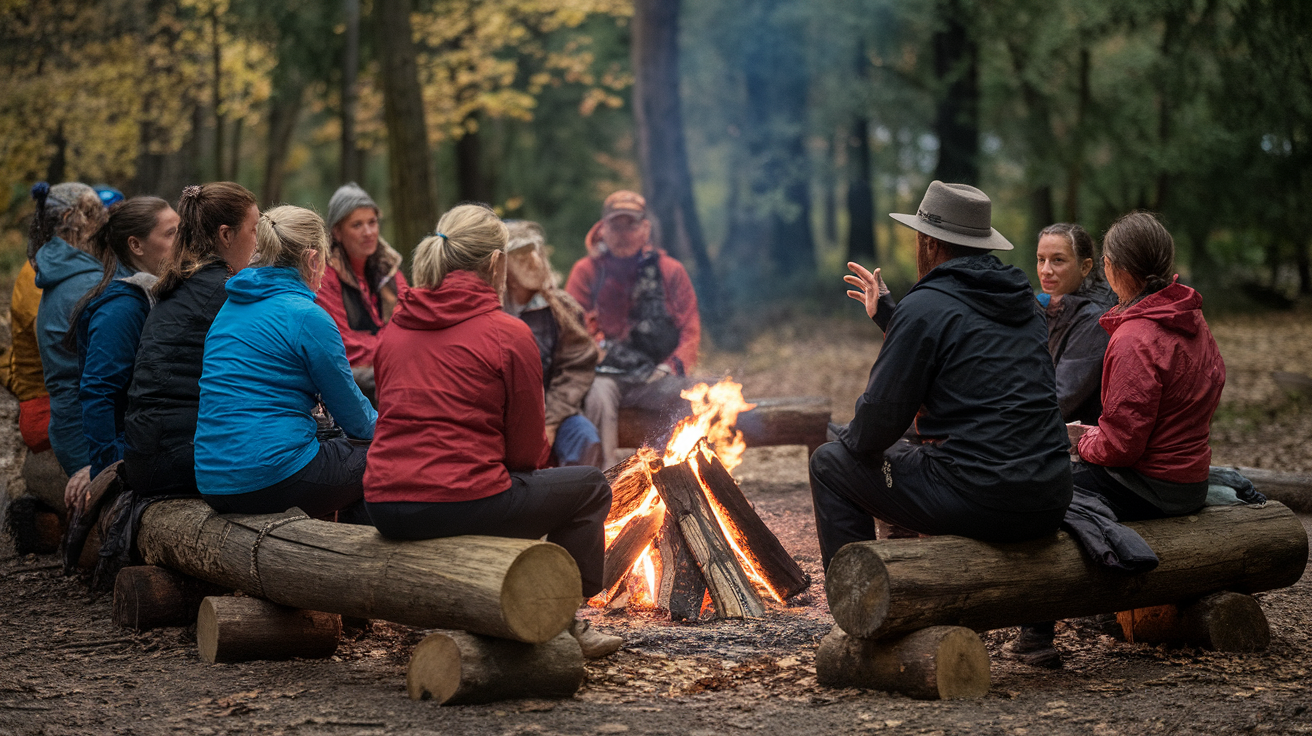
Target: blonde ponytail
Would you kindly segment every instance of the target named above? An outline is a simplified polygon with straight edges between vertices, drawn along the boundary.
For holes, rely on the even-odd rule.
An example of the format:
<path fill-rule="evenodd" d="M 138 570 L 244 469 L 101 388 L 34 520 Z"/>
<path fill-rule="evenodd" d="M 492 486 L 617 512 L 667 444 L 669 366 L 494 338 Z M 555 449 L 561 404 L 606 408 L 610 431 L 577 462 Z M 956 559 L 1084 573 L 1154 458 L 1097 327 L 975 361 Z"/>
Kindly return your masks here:
<path fill-rule="evenodd" d="M 415 251 L 413 262 L 413 278 L 416 288 L 438 289 L 447 274 L 461 270 L 473 271 L 485 279 L 489 277 L 493 256 L 506 245 L 508 238 L 507 227 L 488 206 L 480 204 L 462 204 L 446 212 L 438 222 L 436 233 L 420 242 Z"/>
<path fill-rule="evenodd" d="M 315 212 L 304 208 L 288 205 L 281 205 L 261 214 L 256 227 L 257 245 L 254 267 L 273 265 L 296 268 L 304 282 L 312 288 L 317 288 L 322 275 L 328 252 L 328 240 L 323 221 Z M 309 253 L 318 253 L 318 259 L 306 258 Z"/>

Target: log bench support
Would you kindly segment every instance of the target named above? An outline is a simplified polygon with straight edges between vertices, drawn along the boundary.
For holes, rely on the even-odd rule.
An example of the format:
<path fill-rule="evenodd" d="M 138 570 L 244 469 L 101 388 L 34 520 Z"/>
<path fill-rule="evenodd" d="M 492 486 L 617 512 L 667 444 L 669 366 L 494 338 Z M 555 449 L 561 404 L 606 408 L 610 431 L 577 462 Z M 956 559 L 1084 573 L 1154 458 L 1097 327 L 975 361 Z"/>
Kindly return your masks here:
<path fill-rule="evenodd" d="M 1221 652 L 1263 652 L 1270 644 L 1270 627 L 1259 603 L 1252 596 L 1226 591 L 1212 594 L 1184 605 L 1169 605 L 1119 612 L 1117 616 L 1128 642 L 1198 647 Z"/>
<path fill-rule="evenodd" d="M 954 626 L 932 626 L 893 640 L 879 641 L 851 637 L 836 626 L 822 641 L 816 655 L 817 682 L 828 687 L 856 687 L 898 692 L 920 700 L 975 699 L 986 695 L 990 686 L 990 666 L 987 650 L 977 634 L 970 629 Z"/>
<path fill-rule="evenodd" d="M 415 647 L 407 672 L 407 691 L 412 700 L 433 700 L 440 704 L 474 704 L 521 698 L 569 698 L 576 692 L 585 678 L 584 661 L 579 644 L 567 631 L 544 643 L 530 644 L 454 631 L 438 631 L 429 635 Z"/>
<path fill-rule="evenodd" d="M 228 592 L 217 586 L 159 566 L 142 565 L 125 567 L 116 576 L 113 594 L 113 622 L 121 627 L 140 631 L 169 626 L 186 626 L 196 621 L 200 606 L 205 597 L 222 595 Z"/>
<path fill-rule="evenodd" d="M 339 615 L 292 608 L 249 597 L 212 597 L 202 600 L 197 618 L 196 638 L 200 658 L 207 663 L 226 663 L 259 660 L 279 660 L 295 658 L 327 658 L 335 652 L 341 637 L 341 620 Z"/>

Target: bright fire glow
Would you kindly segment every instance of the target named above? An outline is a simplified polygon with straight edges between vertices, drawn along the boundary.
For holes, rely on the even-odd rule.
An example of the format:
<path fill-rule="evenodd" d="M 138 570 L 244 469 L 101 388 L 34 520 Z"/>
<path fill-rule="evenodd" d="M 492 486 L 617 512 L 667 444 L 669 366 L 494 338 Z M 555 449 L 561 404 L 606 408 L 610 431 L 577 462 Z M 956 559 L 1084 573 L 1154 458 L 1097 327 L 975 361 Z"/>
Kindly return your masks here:
<path fill-rule="evenodd" d="M 741 384 L 727 378 L 712 386 L 702 383 L 682 392 L 681 396 L 691 403 L 692 416 L 680 421 L 665 449 L 664 464 L 668 466 L 683 462 L 693 451 L 700 440 L 705 438 L 727 469 L 731 471 L 739 465 L 746 446 L 741 432 L 736 429 L 738 415 L 756 407 L 743 399 Z"/>
<path fill-rule="evenodd" d="M 727 541 L 741 563 L 745 573 L 755 586 L 766 593 L 780 603 L 784 602 L 784 598 L 772 588 L 760 571 L 759 564 L 753 555 L 739 544 L 741 533 L 729 518 L 727 511 L 717 502 L 702 478 L 698 458 L 694 456 L 687 461 L 691 464 L 703 493 Z"/>
<path fill-rule="evenodd" d="M 637 572 L 636 568 L 641 567 L 641 575 L 646 584 L 648 596 L 654 606 L 657 596 L 657 576 L 653 559 L 657 554 L 650 544 L 649 544 L 639 556 L 638 562 L 635 566 L 635 572 Z"/>

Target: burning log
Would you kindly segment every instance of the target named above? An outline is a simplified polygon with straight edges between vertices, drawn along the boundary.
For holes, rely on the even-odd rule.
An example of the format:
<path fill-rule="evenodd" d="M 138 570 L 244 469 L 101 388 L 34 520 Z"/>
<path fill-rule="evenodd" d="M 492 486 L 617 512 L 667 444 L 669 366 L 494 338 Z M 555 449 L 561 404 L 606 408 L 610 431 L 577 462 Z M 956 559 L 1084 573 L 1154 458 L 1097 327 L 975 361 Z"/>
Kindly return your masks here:
<path fill-rule="evenodd" d="M 647 514 L 636 516 L 625 525 L 606 551 L 603 578 L 603 590 L 609 591 L 627 574 L 643 552 L 652 542 L 666 515 L 663 507 L 658 506 Z"/>
<path fill-rule="evenodd" d="M 662 568 L 656 594 L 656 606 L 670 612 L 673 621 L 698 620 L 707 592 L 706 584 L 674 518 L 666 513 L 657 540 L 657 549 Z"/>
<path fill-rule="evenodd" d="M 656 488 L 668 510 L 673 516 L 705 580 L 718 614 L 721 618 L 757 618 L 764 615 L 764 605 L 716 522 L 691 463 L 680 463 L 659 469 L 652 476 Z"/>
<path fill-rule="evenodd" d="M 641 450 L 604 472 L 612 490 L 612 506 L 605 523 L 611 524 L 636 511 L 646 498 L 651 489 L 651 481 L 649 465 L 655 458 L 653 452 Z"/>
<path fill-rule="evenodd" d="M 805 590 L 810 585 L 810 579 L 756 513 L 728 471 L 716 456 L 703 444 L 702 457 L 698 462 L 699 475 L 714 500 L 727 515 L 730 526 L 741 535 L 740 547 L 748 551 L 757 570 L 777 599 L 784 600 Z"/>
<path fill-rule="evenodd" d="M 287 514 L 219 517 L 201 499 L 161 501 L 149 507 L 142 517 L 137 545 L 146 561 L 281 604 L 361 618 L 377 618 L 420 627 L 451 627 L 531 643 L 546 642 L 565 629 L 582 601 L 580 572 L 570 555 L 558 545 L 538 541 L 476 536 L 401 542 L 384 539 L 373 528 L 311 520 L 295 509 Z"/>
<path fill-rule="evenodd" d="M 1169 605 L 1119 612 L 1118 617 L 1128 641 L 1155 644 L 1190 645 L 1223 652 L 1253 652 L 1266 650 L 1270 642 L 1270 627 L 1261 607 L 1252 596 L 1226 591 L 1206 596 L 1190 604 L 1182 606 Z"/>
<path fill-rule="evenodd" d="M 1043 620 L 1060 619 L 1172 603 L 1223 590 L 1251 593 L 1294 585 L 1302 575 L 1308 559 L 1308 537 L 1300 521 L 1289 509 L 1274 501 L 1264 506 L 1209 507 L 1192 516 L 1129 523 L 1159 555 L 1162 563 L 1153 571 L 1131 576 L 1110 571 L 1089 560 L 1065 532 L 1023 544 L 991 544 L 950 536 L 847 544 L 834 558 L 827 572 L 826 591 L 832 615 L 839 626 L 853 636 L 884 639 L 940 624 L 965 626 L 979 631 Z"/>
<path fill-rule="evenodd" d="M 162 567 L 151 565 L 125 567 L 119 571 L 114 583 L 112 620 L 119 626 L 139 631 L 168 626 L 185 626 L 195 621 L 200 604 L 206 597 L 222 595 L 226 592 L 219 587 Z"/>
<path fill-rule="evenodd" d="M 794 397 L 790 398 L 772 398 L 756 400 L 754 408 L 737 415 L 737 425 L 748 447 L 784 445 L 806 445 L 810 453 L 826 441 L 826 432 L 832 413 L 828 399 L 817 397 Z M 678 420 L 689 415 L 689 411 L 675 412 L 626 407 L 619 410 L 619 446 L 638 447 L 652 443 L 661 444 Z"/>
<path fill-rule="evenodd" d="M 196 639 L 201 659 L 209 663 L 216 663 L 299 658 L 326 658 L 335 652 L 341 636 L 341 621 L 339 615 L 280 606 L 260 599 L 245 597 L 207 597 L 202 601 L 197 619 Z"/>
<path fill-rule="evenodd" d="M 857 687 L 897 692 L 919 699 L 972 699 L 986 696 L 990 686 L 990 665 L 987 650 L 975 631 L 959 626 L 931 626 L 892 641 L 876 641 L 851 637 L 837 626 L 823 639 L 816 653 L 816 674 L 818 683 L 831 687 Z"/>
<path fill-rule="evenodd" d="M 579 643 L 566 631 L 543 644 L 530 644 L 474 635 L 459 631 L 439 631 L 428 636 L 416 646 L 411 658 L 406 679 L 408 695 L 414 700 L 434 700 L 441 704 L 474 704 L 521 698 L 568 698 L 576 692 L 585 678 L 584 662 Z"/>

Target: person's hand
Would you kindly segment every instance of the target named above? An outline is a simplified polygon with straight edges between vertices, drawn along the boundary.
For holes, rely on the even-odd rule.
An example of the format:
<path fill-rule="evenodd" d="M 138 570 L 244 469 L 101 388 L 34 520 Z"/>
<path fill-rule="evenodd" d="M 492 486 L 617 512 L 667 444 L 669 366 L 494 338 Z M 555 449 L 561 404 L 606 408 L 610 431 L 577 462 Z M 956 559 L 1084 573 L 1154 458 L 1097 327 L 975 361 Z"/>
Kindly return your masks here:
<path fill-rule="evenodd" d="M 1078 444 L 1081 437 L 1090 430 L 1094 428 L 1094 425 L 1085 425 L 1079 422 L 1074 422 L 1066 425 L 1068 436 L 1070 443 L 1069 454 L 1072 462 L 1081 462 L 1082 460 L 1078 452 Z"/>
<path fill-rule="evenodd" d="M 890 291 L 883 281 L 881 275 L 881 268 L 876 268 L 872 273 L 856 262 L 848 262 L 847 266 L 853 275 L 844 275 L 844 281 L 855 288 L 846 292 L 849 297 L 863 303 L 868 317 L 873 320 L 877 312 L 879 298 Z"/>
<path fill-rule="evenodd" d="M 650 383 L 658 381 L 672 374 L 673 372 L 669 365 L 665 363 L 658 364 L 645 382 Z"/>
<path fill-rule="evenodd" d="M 90 465 L 82 468 L 69 478 L 65 488 L 64 497 L 66 505 L 70 510 L 77 509 L 82 511 L 88 500 L 87 495 L 87 490 L 91 481 L 90 472 Z"/>

